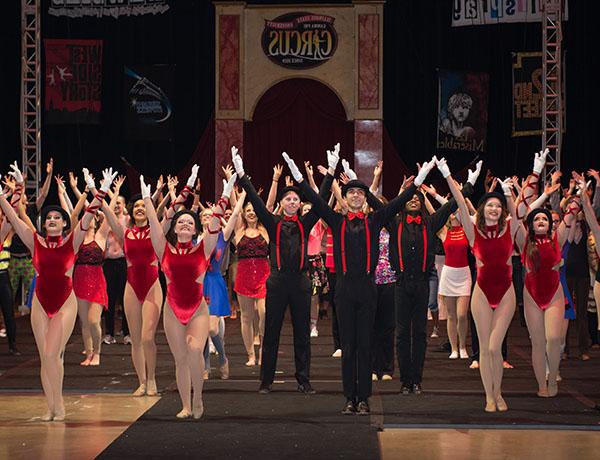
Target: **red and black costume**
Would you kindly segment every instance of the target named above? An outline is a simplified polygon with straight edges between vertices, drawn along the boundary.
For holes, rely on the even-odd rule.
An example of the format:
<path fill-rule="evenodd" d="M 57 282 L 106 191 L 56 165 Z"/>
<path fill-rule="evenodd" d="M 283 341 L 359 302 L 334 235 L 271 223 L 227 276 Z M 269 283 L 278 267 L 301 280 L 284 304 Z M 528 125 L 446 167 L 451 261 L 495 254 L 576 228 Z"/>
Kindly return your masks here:
<path fill-rule="evenodd" d="M 313 209 L 330 226 L 333 237 L 335 266 L 337 277 L 335 291 L 335 298 L 342 350 L 342 371 L 344 395 L 349 400 L 366 402 L 372 391 L 371 370 L 371 329 L 377 294 L 374 278 L 374 274 L 378 259 L 380 231 L 387 222 L 391 221 L 413 195 L 415 187 L 411 187 L 384 206 L 379 202 L 380 209 L 369 215 L 365 215 L 361 212 L 355 213 L 350 212 L 345 216 L 335 212 L 329 207 L 326 201 L 319 196 L 303 181 L 299 184 L 305 196 L 313 203 Z M 330 188 L 333 178 L 328 173 L 322 186 Z M 362 184 L 361 188 L 366 191 L 367 187 Z"/>
<path fill-rule="evenodd" d="M 269 387 L 274 381 L 281 328 L 286 308 L 290 306 L 294 338 L 295 377 L 299 385 L 308 388 L 310 369 L 310 314 L 311 284 L 308 274 L 309 263 L 307 253 L 309 233 L 319 218 L 313 209 L 303 216 L 283 217 L 270 213 L 245 174 L 238 182 L 246 191 L 260 222 L 264 225 L 269 235 L 270 257 L 271 272 L 267 280 L 265 333 L 263 341 L 261 375 L 261 388 Z M 328 185 L 322 186 L 322 190 L 328 190 L 332 182 Z"/>
<path fill-rule="evenodd" d="M 422 202 L 421 210 L 413 215 L 402 211 L 394 220 L 394 229 L 390 233 L 390 262 L 397 275 L 395 290 L 396 322 L 396 349 L 401 381 L 405 385 L 410 386 L 421 383 L 422 379 L 427 341 L 427 311 L 429 296 L 429 287 L 428 276 L 434 264 L 435 254 L 434 237 L 451 215 L 458 208 L 455 200 L 451 199 L 431 215 L 428 215 Z M 412 183 L 403 193 L 407 194 L 407 202 L 416 194 L 421 199 L 420 193 Z M 472 185 L 467 182 L 461 191 L 468 197 L 473 191 Z M 371 203 L 371 198 L 370 202 L 373 207 L 377 207 L 377 202 Z"/>
<path fill-rule="evenodd" d="M 73 276 L 73 288 L 77 298 L 102 305 L 106 310 L 108 302 L 106 281 L 102 270 L 103 256 L 103 251 L 95 241 L 81 245 L 77 254 Z"/>

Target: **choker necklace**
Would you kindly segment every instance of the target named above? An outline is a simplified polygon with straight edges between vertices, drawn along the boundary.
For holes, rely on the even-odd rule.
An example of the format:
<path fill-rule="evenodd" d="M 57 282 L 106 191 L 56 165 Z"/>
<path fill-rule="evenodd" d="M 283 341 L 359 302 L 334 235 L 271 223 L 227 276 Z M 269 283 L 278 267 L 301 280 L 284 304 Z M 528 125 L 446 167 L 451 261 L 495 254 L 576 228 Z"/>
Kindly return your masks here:
<path fill-rule="evenodd" d="M 186 254 L 193 247 L 193 243 L 190 239 L 190 241 L 182 243 L 181 242 L 177 242 L 176 247 L 178 255 L 179 254 Z"/>
<path fill-rule="evenodd" d="M 57 235 L 59 236 L 46 236 L 45 241 L 46 239 L 46 243 L 49 248 L 55 248 L 59 246 L 62 243 L 63 239 L 62 235 Z"/>

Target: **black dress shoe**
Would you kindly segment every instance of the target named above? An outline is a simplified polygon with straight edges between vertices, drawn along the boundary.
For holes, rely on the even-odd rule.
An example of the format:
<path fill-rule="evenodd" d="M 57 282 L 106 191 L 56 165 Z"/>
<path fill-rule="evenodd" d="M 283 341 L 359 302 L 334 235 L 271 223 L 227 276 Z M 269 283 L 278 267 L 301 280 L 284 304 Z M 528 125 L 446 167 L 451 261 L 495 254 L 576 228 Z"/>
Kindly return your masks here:
<path fill-rule="evenodd" d="M 272 390 L 272 385 L 270 384 L 261 384 L 258 391 L 260 395 L 261 394 L 267 394 L 271 392 Z"/>
<path fill-rule="evenodd" d="M 348 399 L 344 407 L 341 412 L 345 415 L 351 415 L 356 413 L 356 407 L 354 401 L 350 399 Z"/>
<path fill-rule="evenodd" d="M 9 349 L 9 354 L 13 356 L 21 356 L 22 354 L 16 347 L 12 347 L 10 348 Z"/>
<path fill-rule="evenodd" d="M 401 388 L 400 390 L 401 394 L 406 395 L 410 394 L 412 391 L 412 385 L 408 383 L 402 383 Z"/>
<path fill-rule="evenodd" d="M 358 415 L 369 415 L 370 413 L 370 408 L 367 401 L 359 401 L 357 405 L 356 406 L 356 411 Z"/>
<path fill-rule="evenodd" d="M 415 394 L 421 394 L 422 392 L 422 387 L 420 383 L 415 383 L 414 385 L 413 383 L 412 392 Z"/>
<path fill-rule="evenodd" d="M 298 385 L 297 390 L 302 393 L 305 394 L 309 395 L 316 394 L 316 392 L 313 388 L 310 383 L 306 382 L 307 383 L 300 384 Z"/>

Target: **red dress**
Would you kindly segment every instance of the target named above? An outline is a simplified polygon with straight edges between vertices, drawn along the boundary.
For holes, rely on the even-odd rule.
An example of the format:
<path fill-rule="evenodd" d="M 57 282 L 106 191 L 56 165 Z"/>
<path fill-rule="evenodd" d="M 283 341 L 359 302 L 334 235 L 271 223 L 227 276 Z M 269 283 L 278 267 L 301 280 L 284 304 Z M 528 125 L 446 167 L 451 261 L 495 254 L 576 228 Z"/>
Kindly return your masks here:
<path fill-rule="evenodd" d="M 561 264 L 562 259 L 556 234 L 551 240 L 545 236 L 538 238 L 537 235 L 535 243 L 537 246 L 539 267 L 535 270 L 533 263 L 527 255 L 527 245 L 532 244 L 527 240 L 522 256 L 523 264 L 526 269 L 525 281 L 525 285 L 529 293 L 540 309 L 545 310 L 550 303 L 560 285 L 560 274 L 558 268 Z"/>
<path fill-rule="evenodd" d="M 477 283 L 480 288 L 486 297 L 491 307 L 496 308 L 512 284 L 512 267 L 511 260 L 513 248 L 513 242 L 510 230 L 510 225 L 507 221 L 505 230 L 503 236 L 495 236 L 488 238 L 484 237 L 474 224 L 475 237 L 473 247 L 473 254 L 481 264 L 477 268 Z"/>
<path fill-rule="evenodd" d="M 199 280 L 207 271 L 209 263 L 204 254 L 204 245 L 202 241 L 188 252 L 178 248 L 173 251 L 168 243 L 166 243 L 161 265 L 163 271 L 167 279 L 167 302 L 180 323 L 186 326 L 203 301 L 203 285 Z"/>
<path fill-rule="evenodd" d="M 128 264 L 127 271 L 127 280 L 134 292 L 140 303 L 143 303 L 149 291 L 158 278 L 158 269 L 157 258 L 155 254 L 149 234 L 149 226 L 141 228 L 134 226 L 131 229 L 127 228 L 124 235 L 124 253 Z"/>
<path fill-rule="evenodd" d="M 54 316 L 60 309 L 72 292 L 72 277 L 66 273 L 73 267 L 75 261 L 75 257 L 72 240 L 72 232 L 65 240 L 49 238 L 45 239 L 47 246 L 44 246 L 40 241 L 41 237 L 36 232 L 34 235 L 34 248 L 32 262 L 37 274 L 36 280 L 35 291 L 36 296 L 42 307 L 49 317 Z M 57 247 L 47 247 L 51 245 Z"/>
<path fill-rule="evenodd" d="M 90 243 L 81 245 L 75 262 L 75 268 L 73 274 L 73 289 L 77 298 L 102 305 L 106 310 L 108 304 L 107 287 L 106 282 L 102 268 L 103 258 L 103 251 L 94 240 Z"/>
<path fill-rule="evenodd" d="M 234 284 L 234 291 L 238 294 L 253 298 L 266 298 L 266 282 L 270 274 L 270 268 L 268 259 L 269 251 L 268 244 L 261 235 L 251 238 L 245 235 L 240 240 L 237 246 L 238 265 L 236 278 Z"/>

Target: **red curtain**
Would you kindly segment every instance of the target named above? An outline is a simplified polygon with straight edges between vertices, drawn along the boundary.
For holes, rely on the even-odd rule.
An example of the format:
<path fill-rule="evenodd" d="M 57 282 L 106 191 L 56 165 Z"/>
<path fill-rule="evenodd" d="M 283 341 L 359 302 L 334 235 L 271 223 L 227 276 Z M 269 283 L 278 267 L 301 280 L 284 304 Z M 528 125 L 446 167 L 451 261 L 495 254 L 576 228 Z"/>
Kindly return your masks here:
<path fill-rule="evenodd" d="M 252 177 L 255 186 L 261 186 L 268 190 L 272 175 L 272 166 L 277 163 L 284 164 L 281 153 L 287 151 L 304 173 L 303 161 L 309 161 L 315 166 L 319 164 L 326 166 L 326 150 L 333 148 L 336 142 L 341 143 L 341 158 L 346 158 L 353 165 L 354 139 L 354 122 L 346 120 L 346 112 L 341 102 L 335 93 L 322 83 L 309 79 L 295 78 L 282 81 L 269 89 L 258 102 L 254 112 L 253 120 L 244 124 L 244 163 L 246 172 Z M 315 178 L 319 184 L 321 178 L 315 168 Z M 289 175 L 289 170 L 285 167 L 283 175 Z"/>

